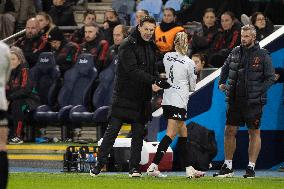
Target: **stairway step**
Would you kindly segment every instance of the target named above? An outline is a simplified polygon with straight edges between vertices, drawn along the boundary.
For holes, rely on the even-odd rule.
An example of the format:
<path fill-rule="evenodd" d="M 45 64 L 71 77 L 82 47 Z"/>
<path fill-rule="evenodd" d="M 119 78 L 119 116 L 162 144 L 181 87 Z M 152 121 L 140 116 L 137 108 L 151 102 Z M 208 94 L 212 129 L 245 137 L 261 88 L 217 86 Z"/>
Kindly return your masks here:
<path fill-rule="evenodd" d="M 64 150 L 70 145 L 7 145 L 8 152 L 10 150 L 28 150 L 26 149 L 31 150 L 55 150 L 59 151 Z"/>
<path fill-rule="evenodd" d="M 41 160 L 25 160 L 9 159 L 9 166 L 12 167 L 21 167 L 34 168 L 38 168 L 59 169 L 63 170 L 63 165 L 62 160 L 58 161 L 58 160 L 49 161 Z"/>
<path fill-rule="evenodd" d="M 66 147 L 64 150 L 30 150 L 28 149 L 24 150 L 26 149 L 22 150 L 9 150 L 9 154 L 64 154 L 65 152 Z"/>
<path fill-rule="evenodd" d="M 8 154 L 8 158 L 12 160 L 37 160 L 54 161 L 61 161 L 63 160 L 63 156 L 62 154 L 60 155 L 54 155 L 38 154 Z"/>
<path fill-rule="evenodd" d="M 75 19 L 75 21 L 78 23 L 76 24 L 81 24 L 83 23 L 84 15 L 83 17 L 84 11 L 74 11 Z M 96 19 L 96 20 L 98 24 L 102 24 L 104 20 L 104 12 L 106 11 L 96 11 L 97 18 Z"/>
<path fill-rule="evenodd" d="M 102 3 L 112 3 L 113 0 L 101 0 Z"/>
<path fill-rule="evenodd" d="M 85 134 L 92 135 L 96 135 L 97 133 L 97 131 L 89 130 L 84 130 L 80 132 L 81 135 Z"/>
<path fill-rule="evenodd" d="M 88 9 L 94 10 L 97 11 L 104 11 L 108 10 L 112 8 L 111 5 L 112 4 L 108 4 L 94 3 L 89 3 L 88 5 Z"/>
<path fill-rule="evenodd" d="M 83 130 L 86 131 L 96 131 L 97 129 L 97 127 L 83 127 L 81 128 L 83 132 Z"/>

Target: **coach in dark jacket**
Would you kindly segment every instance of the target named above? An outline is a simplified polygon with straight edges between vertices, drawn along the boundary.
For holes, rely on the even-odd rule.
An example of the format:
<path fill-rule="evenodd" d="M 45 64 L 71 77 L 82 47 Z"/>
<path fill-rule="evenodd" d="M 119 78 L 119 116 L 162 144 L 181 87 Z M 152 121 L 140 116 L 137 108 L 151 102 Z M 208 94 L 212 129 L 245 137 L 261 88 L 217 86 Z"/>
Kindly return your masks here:
<path fill-rule="evenodd" d="M 232 164 L 232 160 L 236 146 L 236 136 L 239 126 L 243 126 L 245 123 L 248 128 L 249 138 L 249 149 L 248 147 L 249 161 L 243 178 L 251 178 L 255 177 L 254 167 L 261 147 L 260 128 L 260 123 L 263 107 L 266 103 L 266 94 L 269 88 L 275 81 L 274 69 L 272 66 L 271 59 L 268 53 L 265 49 L 260 48 L 259 44 L 255 42 L 256 38 L 256 29 L 251 25 L 242 26 L 241 33 L 241 46 L 234 48 L 226 60 L 222 68 L 219 84 L 219 88 L 226 91 L 226 98 L 228 103 L 224 145 L 225 149 L 225 161 L 220 171 L 213 175 L 219 177 L 229 177 L 233 175 Z"/>
<path fill-rule="evenodd" d="M 156 78 L 155 75 L 155 69 L 154 65 L 155 61 L 155 52 L 154 45 L 152 41 L 152 37 L 155 29 L 155 20 L 151 17 L 144 17 L 137 28 L 129 37 L 124 40 L 119 49 L 118 56 L 118 65 L 112 105 L 110 114 L 111 114 L 110 122 L 103 139 L 98 156 L 98 165 L 90 171 L 90 175 L 93 176 L 99 174 L 101 169 L 106 162 L 109 153 L 113 145 L 123 123 L 127 122 L 131 123 L 133 135 L 131 145 L 131 156 L 129 164 L 130 168 L 129 176 L 134 177 L 140 177 L 141 175 L 139 168 L 139 163 L 141 159 L 141 153 L 143 142 L 143 135 L 145 123 L 149 120 L 151 115 L 150 102 L 152 91 L 158 91 L 160 88 L 155 84 L 153 84 Z"/>

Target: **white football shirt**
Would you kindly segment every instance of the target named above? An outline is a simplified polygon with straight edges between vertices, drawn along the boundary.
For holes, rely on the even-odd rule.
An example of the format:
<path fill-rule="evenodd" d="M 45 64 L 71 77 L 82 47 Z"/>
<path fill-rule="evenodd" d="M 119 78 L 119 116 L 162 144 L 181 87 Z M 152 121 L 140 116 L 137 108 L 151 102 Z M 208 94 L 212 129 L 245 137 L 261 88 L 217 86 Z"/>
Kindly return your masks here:
<path fill-rule="evenodd" d="M 164 90 L 162 105 L 168 105 L 175 106 L 175 107 L 187 109 L 187 105 L 189 98 L 189 92 L 190 92 L 194 91 L 196 84 L 196 78 L 197 78 L 194 72 L 195 67 L 195 63 L 188 56 L 180 54 L 179 52 L 169 52 L 167 53 L 166 53 L 163 59 L 163 64 L 164 64 L 167 77 L 167 82 L 171 84 L 170 88 Z"/>

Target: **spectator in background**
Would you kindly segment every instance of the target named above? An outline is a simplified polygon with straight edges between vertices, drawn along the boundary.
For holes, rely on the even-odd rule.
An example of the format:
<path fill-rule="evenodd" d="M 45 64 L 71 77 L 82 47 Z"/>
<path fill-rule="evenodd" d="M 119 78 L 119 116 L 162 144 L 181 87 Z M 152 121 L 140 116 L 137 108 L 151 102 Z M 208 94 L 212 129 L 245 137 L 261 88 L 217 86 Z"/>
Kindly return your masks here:
<path fill-rule="evenodd" d="M 109 43 L 100 36 L 99 29 L 99 25 L 94 22 L 90 23 L 85 25 L 85 42 L 80 45 L 80 54 L 83 53 L 89 53 L 93 55 L 94 57 L 94 63 L 96 68 L 99 74 L 106 66 L 106 55 L 109 48 Z"/>
<path fill-rule="evenodd" d="M 53 22 L 52 18 L 47 13 L 43 12 L 40 12 L 36 14 L 36 18 L 39 22 L 40 29 L 41 33 L 44 38 L 45 39 L 47 40 L 49 33 L 55 26 L 55 24 Z"/>
<path fill-rule="evenodd" d="M 9 80 L 6 86 L 6 91 L 7 99 L 9 103 L 9 112 L 13 119 L 13 125 L 11 131 L 11 135 L 14 137 L 9 140 L 9 144 L 19 144 L 23 143 L 23 137 L 24 135 L 23 130 L 27 123 L 28 119 L 28 113 L 34 111 L 40 103 L 39 97 L 35 93 L 33 90 L 33 85 L 30 76 L 29 71 L 29 67 L 25 59 L 23 52 L 20 48 L 16 47 L 11 47 L 11 55 L 10 59 L 11 65 L 11 75 Z"/>
<path fill-rule="evenodd" d="M 123 41 L 128 35 L 127 29 L 126 26 L 122 25 L 118 25 L 114 28 L 113 33 L 114 44 L 111 46 L 110 47 L 107 52 L 105 64 L 104 63 L 103 69 L 107 67 L 112 63 L 114 58 L 117 57 L 118 53 L 118 49 L 120 45 Z"/>
<path fill-rule="evenodd" d="M 15 30 L 19 31 L 23 29 L 24 29 L 25 24 L 27 21 L 29 19 L 35 16 L 36 12 L 35 6 L 34 4 L 34 0 L 12 0 L 14 4 L 15 10 L 15 11 L 17 14 L 16 18 L 17 22 L 17 29 Z"/>
<path fill-rule="evenodd" d="M 55 26 L 51 17 L 47 13 L 43 12 L 40 12 L 36 14 L 36 18 L 39 22 L 40 32 L 41 35 L 43 40 L 45 41 L 46 45 L 45 49 L 47 50 L 51 50 L 51 47 L 49 43 L 48 42 L 48 37 L 49 33 Z"/>
<path fill-rule="evenodd" d="M 10 72 L 10 56 L 9 47 L 5 44 L 2 42 L 0 42 L 0 58 L 1 56 L 0 65 L 0 188 L 2 189 L 6 189 L 6 188 L 8 181 L 8 172 L 9 170 L 7 152 L 7 147 L 6 147 L 8 135 L 8 118 L 7 114 L 8 104 L 6 96 L 5 88 L 7 81 L 8 83 Z"/>
<path fill-rule="evenodd" d="M 30 68 L 31 68 L 36 64 L 39 54 L 42 52 L 50 51 L 49 46 L 48 46 L 46 41 L 41 35 L 40 29 L 40 25 L 39 21 L 35 18 L 32 18 L 27 21 L 26 25 L 26 29 L 25 36 L 18 39 L 13 45 L 18 47 L 22 49 L 24 53 L 25 57 Z"/>
<path fill-rule="evenodd" d="M 240 24 L 235 18 L 234 14 L 231 12 L 226 12 L 222 13 L 221 20 L 221 27 L 217 34 L 215 39 L 210 50 L 208 59 L 208 63 L 217 68 L 221 67 L 224 63 L 225 60 L 233 48 L 240 44 Z"/>
<path fill-rule="evenodd" d="M 16 15 L 14 5 L 12 1 L 10 0 L 2 0 L 0 3 L 0 39 L 3 39 L 10 36 L 14 33 L 15 27 L 16 18 L 15 17 Z"/>
<path fill-rule="evenodd" d="M 135 14 L 135 18 L 134 23 L 132 21 L 132 27 L 129 28 L 129 33 L 131 33 L 135 30 L 137 26 L 140 22 L 141 19 L 146 16 L 149 16 L 149 12 L 147 10 L 141 9 L 142 10 L 137 10 Z"/>
<path fill-rule="evenodd" d="M 207 54 L 209 50 L 209 49 L 213 42 L 218 32 L 218 25 L 216 21 L 216 17 L 215 12 L 213 8 L 206 8 L 203 15 L 202 26 L 202 30 L 201 34 L 196 34 L 198 33 L 193 34 L 190 47 L 191 54 L 200 53 Z"/>
<path fill-rule="evenodd" d="M 72 36 L 71 37 L 71 41 L 76 42 L 74 43 L 80 44 L 84 42 L 85 30 L 85 25 L 88 24 L 93 23 L 91 22 L 96 22 L 96 14 L 94 10 L 86 10 L 88 11 L 84 12 L 84 19 L 83 21 L 84 25 L 79 29 L 75 30 Z"/>
<path fill-rule="evenodd" d="M 201 80 L 200 75 L 201 70 L 205 67 L 205 63 L 206 63 L 205 57 L 201 54 L 193 54 L 192 57 L 193 62 L 194 60 L 195 66 L 195 73 L 197 76 L 196 82 L 199 82 Z"/>
<path fill-rule="evenodd" d="M 162 21 L 159 26 L 156 27 L 155 32 L 155 42 L 158 48 L 161 55 L 162 56 L 158 59 L 163 59 L 163 55 L 167 52 L 173 51 L 174 49 L 174 40 L 176 33 L 177 33 L 184 30 L 184 28 L 180 26 L 175 22 L 176 16 L 175 10 L 172 8 L 165 8 L 163 12 L 163 17 Z"/>
<path fill-rule="evenodd" d="M 49 13 L 49 14 L 52 18 L 53 21 L 56 26 L 74 26 L 78 25 L 76 24 L 73 12 L 73 10 L 70 4 L 65 0 L 53 0 L 53 5 L 50 10 Z"/>
<path fill-rule="evenodd" d="M 79 47 L 76 43 L 70 42 L 68 42 L 65 38 L 63 34 L 59 29 L 58 27 L 54 27 L 50 32 L 49 34 L 48 41 L 49 41 L 53 52 L 55 57 L 56 63 L 59 67 L 61 74 L 62 77 L 64 77 L 64 73 L 73 66 L 76 62 L 79 49 Z"/>
<path fill-rule="evenodd" d="M 117 12 L 115 10 L 111 9 L 106 11 L 104 17 L 103 29 L 104 37 L 108 42 L 111 46 L 113 43 L 113 31 L 114 27 L 120 24 L 119 18 Z"/>
<path fill-rule="evenodd" d="M 149 16 L 149 12 L 147 10 L 143 9 L 139 10 L 137 10 L 135 14 L 135 22 L 134 26 L 137 26 L 140 22 L 141 19 L 146 16 Z"/>
<path fill-rule="evenodd" d="M 272 33 L 274 29 L 274 25 L 272 24 L 268 18 L 266 18 L 264 14 L 260 12 L 256 12 L 252 14 L 251 19 L 251 23 L 255 26 L 256 32 L 256 40 L 259 41 L 260 41 Z"/>

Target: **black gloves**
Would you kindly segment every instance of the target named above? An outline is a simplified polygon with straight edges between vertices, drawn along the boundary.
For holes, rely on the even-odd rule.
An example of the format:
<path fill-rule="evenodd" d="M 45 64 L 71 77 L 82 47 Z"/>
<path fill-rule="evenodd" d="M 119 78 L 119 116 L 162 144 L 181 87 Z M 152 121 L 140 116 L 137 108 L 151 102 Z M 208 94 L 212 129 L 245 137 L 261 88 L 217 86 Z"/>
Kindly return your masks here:
<path fill-rule="evenodd" d="M 170 88 L 172 86 L 164 79 L 157 79 L 155 84 L 161 88 L 166 89 Z"/>

